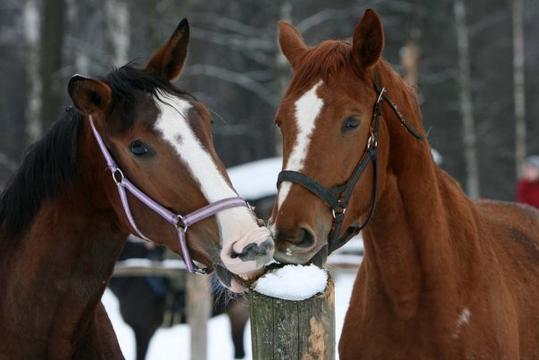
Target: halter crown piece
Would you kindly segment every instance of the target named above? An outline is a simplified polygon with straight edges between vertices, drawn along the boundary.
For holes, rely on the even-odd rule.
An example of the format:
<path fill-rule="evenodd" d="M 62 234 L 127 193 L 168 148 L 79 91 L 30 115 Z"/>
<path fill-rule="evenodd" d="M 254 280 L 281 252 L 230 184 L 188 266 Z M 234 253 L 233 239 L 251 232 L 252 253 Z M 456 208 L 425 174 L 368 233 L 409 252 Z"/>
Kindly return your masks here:
<path fill-rule="evenodd" d="M 96 129 L 91 114 L 89 117 L 92 132 L 105 159 L 108 169 L 111 172 L 113 180 L 117 186 L 118 193 L 127 219 L 132 229 L 136 235 L 148 241 L 151 241 L 138 228 L 132 214 L 128 200 L 127 193 L 128 192 L 160 216 L 175 228 L 178 236 L 182 256 L 188 271 L 192 273 L 203 274 L 208 274 L 207 269 L 202 269 L 195 264 L 190 255 L 186 240 L 186 235 L 189 227 L 224 210 L 240 206 L 249 207 L 248 203 L 243 199 L 239 197 L 226 198 L 209 204 L 186 215 L 177 214 L 172 212 L 158 203 L 142 191 L 126 178 L 123 173 L 114 160 L 106 146 L 101 136 Z"/>
<path fill-rule="evenodd" d="M 302 186 L 317 196 L 331 209 L 333 217 L 333 226 L 328 239 L 328 254 L 343 246 L 348 240 L 359 233 L 370 221 L 375 210 L 377 193 L 377 152 L 380 118 L 382 114 L 382 102 L 386 100 L 404 128 L 415 138 L 420 141 L 426 138 L 415 129 L 398 109 L 396 105 L 389 97 L 385 88 L 380 85 L 379 78 L 375 75 L 374 82 L 377 99 L 374 106 L 369 138 L 367 142 L 367 146 L 360 161 L 356 166 L 347 182 L 343 184 L 327 189 L 313 178 L 296 171 L 284 170 L 279 173 L 277 187 L 285 180 Z M 341 236 L 339 236 L 349 202 L 355 187 L 370 161 L 373 169 L 371 203 L 365 221 L 360 225 L 353 225 L 347 228 Z"/>

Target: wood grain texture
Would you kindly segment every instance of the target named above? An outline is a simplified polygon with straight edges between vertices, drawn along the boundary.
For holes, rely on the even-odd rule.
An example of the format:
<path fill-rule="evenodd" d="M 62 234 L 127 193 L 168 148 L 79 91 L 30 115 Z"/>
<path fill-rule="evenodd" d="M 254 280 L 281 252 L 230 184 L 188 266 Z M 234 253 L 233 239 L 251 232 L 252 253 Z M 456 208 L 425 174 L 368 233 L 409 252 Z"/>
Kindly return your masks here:
<path fill-rule="evenodd" d="M 249 294 L 251 322 L 252 346 L 253 360 L 333 360 L 335 356 L 335 316 L 334 285 L 333 280 L 329 277 L 327 286 L 324 292 L 302 301 L 291 301 L 269 297 L 253 291 Z"/>

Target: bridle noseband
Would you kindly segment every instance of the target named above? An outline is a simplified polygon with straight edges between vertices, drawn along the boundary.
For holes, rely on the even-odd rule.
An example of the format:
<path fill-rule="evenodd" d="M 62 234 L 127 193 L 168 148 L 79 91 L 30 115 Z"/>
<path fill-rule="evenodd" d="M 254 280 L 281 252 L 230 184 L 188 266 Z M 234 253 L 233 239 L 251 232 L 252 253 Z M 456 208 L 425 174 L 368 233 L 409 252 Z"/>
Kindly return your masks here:
<path fill-rule="evenodd" d="M 93 122 L 92 115 L 89 119 L 93 134 L 105 159 L 108 168 L 117 187 L 118 192 L 127 220 L 135 234 L 145 240 L 150 241 L 138 228 L 132 214 L 127 196 L 127 191 L 156 213 L 175 228 L 178 236 L 182 256 L 188 271 L 192 273 L 203 274 L 207 274 L 209 270 L 198 267 L 192 260 L 186 240 L 187 229 L 193 225 L 224 210 L 236 207 L 246 207 L 250 208 L 249 204 L 243 199 L 239 197 L 233 197 L 220 200 L 207 205 L 186 215 L 177 214 L 172 212 L 158 203 L 142 191 L 126 178 L 123 173 L 114 160 L 97 130 Z"/>
<path fill-rule="evenodd" d="M 327 189 L 313 178 L 296 171 L 284 170 L 279 173 L 277 184 L 278 189 L 283 180 L 301 185 L 318 197 L 331 209 L 333 220 L 333 226 L 328 238 L 328 254 L 343 246 L 350 238 L 358 234 L 363 228 L 367 226 L 372 218 L 376 206 L 377 188 L 377 154 L 380 120 L 382 113 L 382 101 L 386 100 L 399 119 L 400 122 L 411 135 L 418 140 L 424 140 L 424 136 L 415 129 L 398 109 L 396 105 L 389 97 L 385 88 L 381 86 L 377 75 L 375 75 L 374 82 L 377 97 L 374 107 L 367 147 L 349 179 L 343 184 Z M 355 187 L 369 163 L 372 163 L 373 173 L 372 181 L 371 202 L 365 221 L 359 225 L 350 225 L 340 237 L 341 229 L 352 194 Z"/>

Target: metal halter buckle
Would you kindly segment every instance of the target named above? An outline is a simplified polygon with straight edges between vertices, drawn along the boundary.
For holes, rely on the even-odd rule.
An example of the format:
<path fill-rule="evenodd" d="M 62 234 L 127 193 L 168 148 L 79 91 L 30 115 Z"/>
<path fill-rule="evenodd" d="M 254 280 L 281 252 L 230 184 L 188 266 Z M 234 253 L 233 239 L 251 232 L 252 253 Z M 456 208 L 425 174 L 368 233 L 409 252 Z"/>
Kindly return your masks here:
<path fill-rule="evenodd" d="M 378 142 L 373 139 L 375 138 L 371 135 L 368 139 L 367 145 L 367 149 L 376 148 L 378 146 Z"/>
<path fill-rule="evenodd" d="M 184 218 L 180 215 L 178 215 L 177 218 L 176 224 L 175 224 L 177 228 L 178 229 L 182 230 L 184 233 L 187 232 L 188 226 L 184 221 Z"/>
<path fill-rule="evenodd" d="M 345 208 L 338 208 L 336 209 L 332 209 L 332 214 L 334 219 L 338 218 L 337 217 L 337 215 L 343 215 L 345 214 L 347 209 Z"/>
<path fill-rule="evenodd" d="M 119 168 L 115 168 L 111 173 L 112 177 L 114 182 L 118 185 L 122 183 L 124 178 L 124 175 L 121 169 Z"/>
<path fill-rule="evenodd" d="M 342 201 L 342 199 L 339 199 L 338 202 L 337 207 L 332 209 L 332 214 L 334 219 L 336 219 L 337 215 L 343 215 L 345 214 L 347 209 L 343 206 Z"/>
<path fill-rule="evenodd" d="M 378 105 L 382 100 L 383 96 L 386 91 L 385 87 L 383 87 L 380 92 L 376 102 Z"/>

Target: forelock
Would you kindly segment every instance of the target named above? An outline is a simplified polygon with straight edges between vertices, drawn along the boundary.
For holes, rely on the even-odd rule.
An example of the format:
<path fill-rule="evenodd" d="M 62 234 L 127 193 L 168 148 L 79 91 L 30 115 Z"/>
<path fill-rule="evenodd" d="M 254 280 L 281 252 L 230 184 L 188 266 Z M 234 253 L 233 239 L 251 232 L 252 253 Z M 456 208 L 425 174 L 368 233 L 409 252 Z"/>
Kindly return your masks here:
<path fill-rule="evenodd" d="M 142 94 L 149 94 L 154 99 L 159 99 L 161 94 L 168 94 L 187 99 L 191 101 L 197 100 L 190 94 L 177 88 L 168 81 L 160 77 L 153 72 L 147 71 L 143 69 L 138 69 L 129 64 L 112 71 L 103 79 L 111 88 L 112 92 L 112 107 L 114 112 L 119 115 L 120 119 L 118 126 L 120 131 L 126 130 L 132 126 L 135 120 L 134 113 L 138 98 Z"/>
<path fill-rule="evenodd" d="M 351 55 L 351 44 L 345 41 L 333 40 L 328 40 L 322 42 L 315 47 L 309 49 L 298 62 L 298 67 L 295 72 L 290 88 L 291 90 L 304 88 L 313 84 L 320 79 L 327 83 L 331 83 L 332 79 L 341 71 L 345 68 L 351 65 L 352 58 Z"/>

